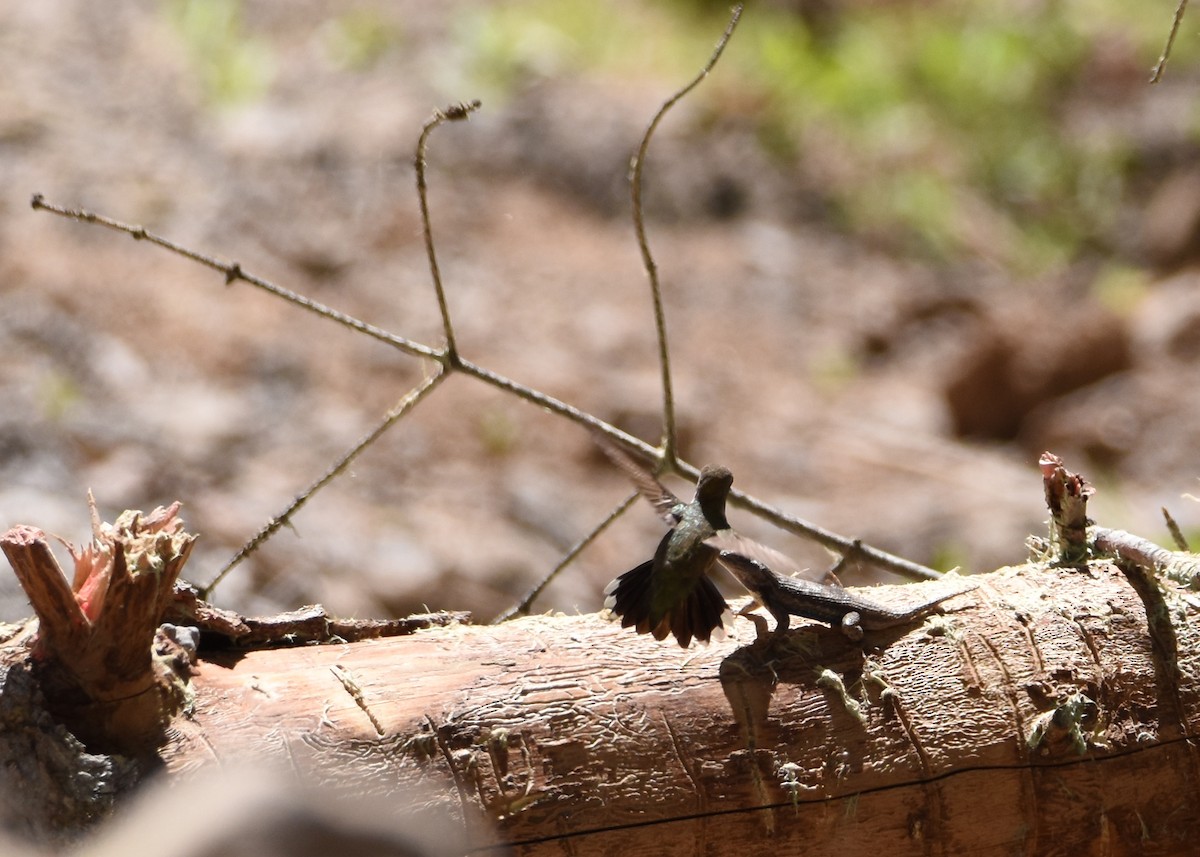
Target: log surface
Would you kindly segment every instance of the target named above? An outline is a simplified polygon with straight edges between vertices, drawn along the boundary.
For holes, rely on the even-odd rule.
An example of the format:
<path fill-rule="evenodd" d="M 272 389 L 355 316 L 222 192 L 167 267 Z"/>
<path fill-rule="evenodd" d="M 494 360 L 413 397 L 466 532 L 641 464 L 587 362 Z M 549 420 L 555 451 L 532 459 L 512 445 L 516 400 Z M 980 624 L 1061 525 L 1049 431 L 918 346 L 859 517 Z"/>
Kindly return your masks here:
<path fill-rule="evenodd" d="M 383 795 L 412 788 L 464 821 L 477 851 L 513 845 L 518 853 L 845 855 L 886 847 L 891 854 L 1069 854 L 1102 846 L 1102 853 L 1171 853 L 1200 832 L 1191 803 L 1200 783 L 1200 759 L 1188 738 L 1200 723 L 1191 604 L 1177 590 L 1098 560 L 1085 569 L 1027 565 L 976 577 L 982 586 L 946 603 L 947 614 L 888 631 L 870 632 L 860 645 L 821 625 L 803 624 L 774 647 L 751 646 L 753 626 L 739 621 L 740 638 L 686 651 L 624 630 L 595 616 L 525 618 L 494 627 L 454 626 L 394 639 L 213 656 L 197 667 L 194 716 L 177 721 L 161 754 L 173 772 L 248 757 L 282 760 L 307 781 Z M 872 588 L 871 598 L 904 606 L 954 582 Z"/>

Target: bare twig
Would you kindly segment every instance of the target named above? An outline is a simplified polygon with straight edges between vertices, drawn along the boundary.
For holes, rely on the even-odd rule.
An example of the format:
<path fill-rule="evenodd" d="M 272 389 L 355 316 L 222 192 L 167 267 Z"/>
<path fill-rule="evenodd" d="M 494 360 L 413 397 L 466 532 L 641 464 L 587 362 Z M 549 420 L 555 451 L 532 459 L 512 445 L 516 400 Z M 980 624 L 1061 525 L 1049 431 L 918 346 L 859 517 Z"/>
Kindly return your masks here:
<path fill-rule="evenodd" d="M 444 349 L 439 349 L 398 336 L 340 311 L 300 295 L 242 269 L 239 263 L 226 263 L 190 249 L 150 232 L 142 226 L 126 223 L 83 209 L 65 207 L 48 202 L 38 193 L 30 200 L 33 208 L 85 223 L 95 224 L 131 235 L 135 239 L 147 241 L 224 274 L 227 282 L 244 281 L 316 315 L 372 337 L 410 355 L 427 358 L 436 361 L 449 371 L 460 371 L 492 386 L 507 392 L 587 428 L 600 431 L 622 444 L 656 460 L 660 457 L 658 449 L 602 420 L 560 400 L 462 358 L 452 363 Z"/>
<path fill-rule="evenodd" d="M 598 431 L 629 447 L 655 459 L 659 458 L 659 451 L 645 442 L 590 414 L 560 400 L 501 375 L 461 357 L 452 368 L 501 390 L 506 391 L 526 401 L 586 428 Z"/>
<path fill-rule="evenodd" d="M 590 544 L 629 508 L 639 496 L 635 490 L 609 513 L 601 522 L 569 549 L 556 566 L 552 569 L 515 605 L 495 618 L 491 624 L 497 624 L 521 616 L 528 615 L 532 604 L 551 581 L 564 569 Z"/>
<path fill-rule="evenodd" d="M 243 270 L 238 262 L 225 262 L 190 249 L 149 231 L 142 226 L 129 224 L 80 208 L 69 208 L 47 202 L 41 194 L 33 194 L 30 205 L 36 210 L 43 210 L 66 218 L 97 225 L 130 235 L 136 240 L 143 240 L 221 273 L 228 286 L 237 281 L 245 282 L 315 314 L 388 344 L 413 356 L 437 359 L 440 353 L 429 346 L 417 343 L 364 322 Z"/>
<path fill-rule="evenodd" d="M 654 311 L 663 391 L 663 429 L 659 448 L 655 449 L 627 435 L 616 439 L 610 427 L 583 414 L 569 415 L 577 421 L 625 444 L 657 462 L 656 472 L 680 473 L 696 480 L 700 471 L 678 458 L 675 410 L 664 304 L 657 266 L 647 240 L 642 199 L 642 181 L 644 166 L 653 134 L 668 111 L 701 83 L 718 62 L 740 19 L 744 5 L 738 4 L 732 11 L 730 20 L 708 60 L 697 76 L 664 102 L 650 122 L 631 163 L 632 214 L 636 237 L 649 283 Z M 811 539 L 848 557 L 854 554 L 902 574 L 928 578 L 941 577 L 937 571 L 862 545 L 861 540 L 843 537 L 786 514 L 735 490 L 730 496 L 733 503 L 756 513 L 786 530 Z M 596 537 L 632 505 L 636 492 L 612 511 L 609 516 L 570 550 L 551 571 L 544 576 L 520 602 L 494 620 L 500 622 L 527 613 L 532 603 L 550 582 Z"/>
<path fill-rule="evenodd" d="M 729 502 L 750 512 L 784 530 L 817 543 L 842 555 L 860 558 L 879 568 L 885 569 L 907 577 L 922 579 L 939 579 L 944 576 L 941 572 L 915 562 L 896 556 L 864 543 L 860 539 L 843 536 L 800 518 L 793 516 L 736 489 L 731 489 L 729 496 Z M 681 462 L 681 471 L 693 479 L 698 477 L 699 470 L 690 465 Z"/>
<path fill-rule="evenodd" d="M 49 204 L 40 194 L 33 196 L 32 207 L 84 222 L 97 224 L 149 242 L 224 274 L 227 285 L 240 279 L 315 314 L 386 343 L 410 355 L 435 361 L 439 368 L 424 382 L 412 390 L 363 438 L 246 543 L 201 592 L 205 598 L 231 570 L 283 526 L 317 492 L 348 467 L 354 458 L 411 409 L 451 373 L 459 371 L 600 434 L 634 453 L 658 462 L 659 469 L 697 479 L 699 469 L 677 457 L 675 419 L 663 305 L 655 262 L 647 244 L 642 216 L 641 193 L 642 169 L 652 134 L 667 111 L 702 81 L 716 64 L 740 17 L 740 4 L 700 75 L 664 103 L 647 129 L 632 165 L 635 228 L 654 299 L 664 390 L 664 428 L 661 447 L 653 446 L 576 407 L 460 357 L 437 260 L 428 204 L 425 164 L 429 134 L 444 122 L 465 119 L 480 106 L 478 101 L 458 104 L 437 112 L 423 127 L 415 155 L 418 194 L 426 250 L 447 344 L 440 349 L 393 334 L 244 271 L 238 262 L 226 263 L 153 234 L 141 226 L 131 225 L 88 211 Z M 731 501 L 788 531 L 813 540 L 841 554 L 852 553 L 883 568 L 914 577 L 939 577 L 937 572 L 791 516 L 737 490 L 731 493 Z M 506 616 L 525 612 L 551 579 L 633 502 L 631 497 L 614 509 L 606 519 L 569 551 L 555 568 Z"/>
<path fill-rule="evenodd" d="M 733 9 L 730 21 L 705 66 L 693 80 L 664 102 L 649 124 L 631 164 L 631 186 L 633 219 L 636 236 L 651 289 L 658 342 L 663 391 L 663 428 L 661 444 L 661 461 L 664 469 L 673 472 L 678 467 L 675 413 L 665 315 L 656 264 L 647 241 L 643 217 L 642 192 L 643 168 L 652 136 L 666 113 L 705 79 L 719 59 L 740 18 L 743 6 L 739 4 Z"/>
<path fill-rule="evenodd" d="M 661 461 L 660 450 L 606 422 L 560 400 L 462 358 L 450 366 L 444 351 L 397 336 L 332 308 L 306 298 L 243 270 L 238 263 L 224 263 L 149 232 L 142 226 L 128 224 L 89 211 L 48 203 L 40 194 L 33 197 L 32 207 L 64 217 L 126 233 L 139 240 L 144 240 L 224 274 L 228 282 L 241 280 L 286 300 L 303 309 L 386 343 L 408 354 L 434 359 L 447 371 L 434 377 L 439 378 L 451 371 L 459 371 L 589 429 L 600 432 L 616 443 L 644 457 Z M 907 576 L 923 578 L 940 577 L 937 571 L 863 544 L 856 548 L 857 539 L 840 536 L 781 511 L 751 496 L 735 490 L 730 495 L 731 502 L 790 532 L 813 540 L 840 553 L 856 550 L 874 565 Z M 386 418 L 336 464 L 245 544 L 205 589 L 206 598 L 220 580 L 282 526 L 313 494 L 344 469 L 346 464 L 394 421 Z M 686 461 L 677 460 L 676 472 L 695 481 L 700 470 Z"/>
<path fill-rule="evenodd" d="M 1138 566 L 1151 573 L 1158 573 L 1169 565 L 1173 557 L 1172 552 L 1149 540 L 1122 530 L 1094 527 L 1090 534 L 1092 542 L 1100 553 L 1112 555 Z"/>
<path fill-rule="evenodd" d="M 1161 79 L 1184 15 L 1188 0 L 1179 0 L 1166 44 L 1158 61 L 1152 70 L 1150 84 L 1158 83 Z"/>
<path fill-rule="evenodd" d="M 447 371 L 440 369 L 411 391 L 386 413 L 382 420 L 320 477 L 294 499 L 284 511 L 275 516 L 244 544 L 207 585 L 200 588 L 200 598 L 207 601 L 211 593 L 227 574 L 283 526 L 290 524 L 290 519 L 316 493 L 338 475 L 347 469 L 356 457 L 396 422 L 409 412 L 443 380 L 449 375 Z"/>
<path fill-rule="evenodd" d="M 425 124 L 419 137 L 414 161 L 415 165 L 417 187 L 425 247 L 437 300 L 442 318 L 446 345 L 445 351 L 446 361 L 450 364 L 457 363 L 458 354 L 452 322 L 440 274 L 432 232 L 428 201 L 426 174 L 426 153 L 428 137 L 436 127 L 447 121 L 467 120 L 471 113 L 480 108 L 481 102 L 477 100 L 461 103 L 444 110 L 436 110 L 434 114 Z"/>
<path fill-rule="evenodd" d="M 591 430 L 600 432 L 616 443 L 644 457 L 661 461 L 661 450 L 567 403 L 462 358 L 450 365 L 444 351 L 395 335 L 341 312 L 290 291 L 242 269 L 238 263 L 224 263 L 152 233 L 141 226 L 129 224 L 86 210 L 48 203 L 40 194 L 32 198 L 32 207 L 64 217 L 126 233 L 139 240 L 144 240 L 224 274 L 228 282 L 241 280 L 286 300 L 303 309 L 386 343 L 406 353 L 436 360 L 448 372 L 459 371 Z M 865 545 L 855 548 L 857 540 L 832 533 L 801 519 L 789 515 L 751 496 L 735 490 L 730 494 L 731 502 L 790 532 L 813 540 L 838 552 L 857 550 L 874 565 L 903 575 L 922 578 L 940 577 L 935 570 Z M 312 494 L 340 472 L 348 462 L 394 421 L 385 418 L 379 426 L 295 500 L 291 506 L 265 526 L 241 548 L 205 589 L 206 597 L 225 575 L 281 527 Z M 695 481 L 700 470 L 686 461 L 677 460 L 676 472 Z"/>
<path fill-rule="evenodd" d="M 1192 590 L 1200 589 L 1200 562 L 1193 554 L 1172 552 L 1147 539 L 1116 529 L 1093 527 L 1089 534 L 1096 552 L 1115 557 L 1120 561 L 1132 564 L 1151 574 L 1166 577 Z"/>
<path fill-rule="evenodd" d="M 1190 546 L 1182 530 L 1177 522 L 1165 506 L 1160 509 L 1166 525 L 1178 550 L 1186 552 L 1190 552 Z"/>

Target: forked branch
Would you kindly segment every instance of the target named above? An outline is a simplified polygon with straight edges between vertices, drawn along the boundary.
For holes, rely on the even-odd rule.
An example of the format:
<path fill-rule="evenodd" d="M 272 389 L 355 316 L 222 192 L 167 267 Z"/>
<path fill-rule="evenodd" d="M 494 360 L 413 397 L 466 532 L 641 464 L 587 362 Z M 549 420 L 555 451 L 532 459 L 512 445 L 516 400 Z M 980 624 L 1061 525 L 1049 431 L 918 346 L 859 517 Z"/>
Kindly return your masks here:
<path fill-rule="evenodd" d="M 445 351 L 446 364 L 457 363 L 457 349 L 452 322 L 441 278 L 432 232 L 429 208 L 426 175 L 426 155 L 428 138 L 434 129 L 447 121 L 458 121 L 468 119 L 470 114 L 481 107 L 481 102 L 477 99 L 472 101 L 458 104 L 444 110 L 436 110 L 433 116 L 425 124 L 419 137 L 415 159 L 415 169 L 425 248 L 431 271 L 431 277 L 443 323 L 446 342 Z"/>
<path fill-rule="evenodd" d="M 678 457 L 665 316 L 656 265 L 645 236 L 641 197 L 643 167 L 653 132 L 667 111 L 700 83 L 715 66 L 738 21 L 742 9 L 739 5 L 700 75 L 665 102 L 649 125 L 632 164 L 633 204 L 635 227 L 654 302 L 664 394 L 663 435 L 660 447 L 654 447 L 583 410 L 460 357 L 437 259 L 430 215 L 425 167 L 429 136 L 443 122 L 465 119 L 480 106 L 478 100 L 437 111 L 421 130 L 415 157 L 418 196 L 426 251 L 447 342 L 441 349 L 393 334 L 247 272 L 236 262 L 228 263 L 190 249 L 146 230 L 96 213 L 48 203 L 40 194 L 33 196 L 32 206 L 64 217 L 123 232 L 220 272 L 228 285 L 240 280 L 285 300 L 305 310 L 386 343 L 407 354 L 433 361 L 439 366 L 423 383 L 409 391 L 366 435 L 247 542 L 203 589 L 205 598 L 233 568 L 283 526 L 316 493 L 350 465 L 359 454 L 428 395 L 452 372 L 460 372 L 603 435 L 629 452 L 658 463 L 658 470 L 667 470 L 695 479 L 700 470 Z M 729 500 L 787 531 L 812 540 L 844 556 L 851 555 L 900 574 L 921 578 L 939 578 L 938 572 L 799 519 L 739 491 L 733 491 Z M 556 566 L 507 616 L 525 613 L 549 581 L 632 503 L 632 496 L 617 506 L 599 525 L 577 542 Z"/>

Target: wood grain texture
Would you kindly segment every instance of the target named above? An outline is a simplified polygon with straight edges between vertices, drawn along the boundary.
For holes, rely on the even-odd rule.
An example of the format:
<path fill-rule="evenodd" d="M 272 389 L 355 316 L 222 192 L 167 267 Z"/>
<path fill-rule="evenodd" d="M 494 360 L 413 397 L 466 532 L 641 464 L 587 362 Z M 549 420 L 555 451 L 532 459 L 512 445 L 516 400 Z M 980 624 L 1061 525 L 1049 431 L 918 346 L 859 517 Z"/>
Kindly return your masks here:
<path fill-rule="evenodd" d="M 947 614 L 888 631 L 870 632 L 860 646 L 827 627 L 806 623 L 773 648 L 750 646 L 752 626 L 740 623 L 744 638 L 686 650 L 624 631 L 595 615 L 523 618 L 497 627 L 456 626 L 420 632 L 410 637 L 212 657 L 197 668 L 193 719 L 177 721 L 161 754 L 172 772 L 251 757 L 285 762 L 305 780 L 376 795 L 413 789 L 464 821 L 477 851 L 512 845 L 520 854 L 806 854 L 978 854 L 1173 853 L 1200 832 L 1192 798 L 1200 785 L 1200 760 L 1190 741 L 1199 720 L 1192 607 L 1170 583 L 1132 584 L 1124 571 L 1099 560 L 1083 570 L 1030 565 L 979 576 L 981 587 L 947 602 Z M 869 597 L 900 606 L 927 598 L 949 582 L 873 588 Z"/>

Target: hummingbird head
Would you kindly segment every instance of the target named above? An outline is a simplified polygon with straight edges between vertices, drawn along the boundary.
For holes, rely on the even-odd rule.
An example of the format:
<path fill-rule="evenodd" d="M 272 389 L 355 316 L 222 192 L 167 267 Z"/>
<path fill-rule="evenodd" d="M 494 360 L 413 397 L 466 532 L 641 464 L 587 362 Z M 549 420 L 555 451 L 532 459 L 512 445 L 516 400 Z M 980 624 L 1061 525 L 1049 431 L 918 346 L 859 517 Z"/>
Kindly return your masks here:
<path fill-rule="evenodd" d="M 725 511 L 726 500 L 733 481 L 732 473 L 726 467 L 709 465 L 702 469 L 696 488 L 695 499 L 708 522 L 717 530 L 729 528 Z"/>

